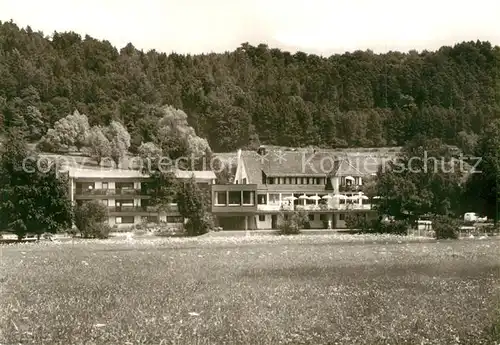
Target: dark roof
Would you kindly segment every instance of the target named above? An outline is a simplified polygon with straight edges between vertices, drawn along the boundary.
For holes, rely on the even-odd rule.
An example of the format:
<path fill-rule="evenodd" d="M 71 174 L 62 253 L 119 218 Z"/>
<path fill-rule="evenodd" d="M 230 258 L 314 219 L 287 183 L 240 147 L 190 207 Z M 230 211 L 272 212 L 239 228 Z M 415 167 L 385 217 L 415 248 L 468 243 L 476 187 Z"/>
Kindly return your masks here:
<path fill-rule="evenodd" d="M 260 156 L 257 152 L 253 151 L 241 151 L 241 158 L 243 162 L 248 179 L 248 183 L 253 184 L 261 184 L 262 178 L 262 168 L 260 160 Z"/>
<path fill-rule="evenodd" d="M 254 151 L 243 151 L 241 156 L 248 177 L 249 183 L 256 183 L 260 184 L 262 179 L 262 171 L 268 176 L 278 176 L 282 177 L 293 176 L 316 176 L 321 177 L 337 172 L 340 163 L 339 158 L 328 153 L 305 151 L 300 152 L 294 151 L 283 151 L 277 150 L 275 151 L 270 151 L 265 155 L 260 155 Z"/>
<path fill-rule="evenodd" d="M 329 152 L 306 150 L 296 151 L 268 150 L 266 155 L 261 155 L 254 151 L 242 151 L 241 155 L 248 178 L 249 183 L 261 184 L 263 172 L 268 176 L 285 177 L 315 176 L 321 177 L 333 174 L 337 176 L 363 176 L 376 174 L 381 164 L 390 158 L 376 155 L 342 154 Z"/>

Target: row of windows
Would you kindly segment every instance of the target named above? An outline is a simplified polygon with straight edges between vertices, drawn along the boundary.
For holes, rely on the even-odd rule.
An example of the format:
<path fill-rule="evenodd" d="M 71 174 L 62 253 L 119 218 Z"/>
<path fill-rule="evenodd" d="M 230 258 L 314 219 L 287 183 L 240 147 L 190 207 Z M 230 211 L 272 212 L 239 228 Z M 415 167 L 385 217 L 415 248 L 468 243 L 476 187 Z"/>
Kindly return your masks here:
<path fill-rule="evenodd" d="M 115 201 L 115 206 L 120 207 L 118 206 L 130 207 L 134 206 L 134 202 L 134 200 L 124 200 L 118 201 L 119 200 Z M 109 200 L 107 199 L 103 199 L 100 201 L 103 205 L 107 206 L 111 206 Z M 140 205 L 135 205 L 135 206 L 139 206 Z"/>
<path fill-rule="evenodd" d="M 323 185 L 327 182 L 325 178 L 305 177 L 268 177 L 266 182 L 265 180 L 264 183 L 271 184 L 282 184 L 303 185 Z"/>
<path fill-rule="evenodd" d="M 133 224 L 134 222 L 134 216 L 124 216 L 120 217 L 116 217 L 115 219 L 115 223 L 118 224 Z"/>
<path fill-rule="evenodd" d="M 216 192 L 215 197 L 215 204 L 218 205 L 255 205 L 255 192 L 251 191 L 231 191 L 227 192 L 223 191 L 221 192 Z"/>
<path fill-rule="evenodd" d="M 320 220 L 323 221 L 327 221 L 328 219 L 327 215 L 325 214 L 320 214 Z M 266 215 L 259 215 L 258 218 L 260 222 L 262 222 L 266 221 Z M 339 220 L 341 221 L 345 221 L 346 217 L 346 215 L 342 213 L 340 213 L 339 216 Z M 313 214 L 309 214 L 308 217 L 310 221 L 314 221 L 315 219 L 315 215 Z M 285 219 L 288 215 L 285 214 Z M 365 215 L 364 215 L 365 217 L 367 216 Z"/>
<path fill-rule="evenodd" d="M 123 216 L 121 217 L 115 217 L 115 223 L 118 224 L 134 224 L 135 220 L 135 216 Z M 183 223 L 185 219 L 181 216 L 167 216 L 167 222 L 170 223 Z M 154 223 L 158 222 L 158 217 L 154 216 L 144 216 L 141 221 L 145 221 L 149 223 Z"/>
<path fill-rule="evenodd" d="M 134 189 L 134 182 L 115 182 L 115 189 Z M 84 189 L 95 188 L 96 183 L 94 182 L 77 182 L 76 185 L 77 189 Z M 109 189 L 109 183 L 107 182 L 102 182 L 102 187 L 99 189 L 103 189 L 105 190 Z"/>

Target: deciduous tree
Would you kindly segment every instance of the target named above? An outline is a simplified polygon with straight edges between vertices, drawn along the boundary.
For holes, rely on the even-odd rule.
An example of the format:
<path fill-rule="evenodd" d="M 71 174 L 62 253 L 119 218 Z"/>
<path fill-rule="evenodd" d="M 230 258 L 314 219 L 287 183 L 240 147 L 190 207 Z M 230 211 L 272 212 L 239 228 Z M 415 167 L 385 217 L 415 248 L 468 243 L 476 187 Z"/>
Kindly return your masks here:
<path fill-rule="evenodd" d="M 38 157 L 35 153 L 29 152 L 25 144 L 17 131 L 10 131 L 5 143 L 1 148 L 0 157 L 0 224 L 8 231 L 15 233 L 21 239 L 28 233 L 40 235 L 46 232 L 53 233 L 67 229 L 71 226 L 73 214 L 68 191 L 69 182 L 65 176 L 60 176 L 55 164 L 45 166 L 41 165 L 37 166 Z"/>
<path fill-rule="evenodd" d="M 120 123 L 116 121 L 112 121 L 110 125 L 106 129 L 105 134 L 109 141 L 111 146 L 111 157 L 118 166 L 120 162 L 126 155 L 130 146 L 131 137 L 126 128 Z"/>
<path fill-rule="evenodd" d="M 112 151 L 112 147 L 110 142 L 104 133 L 102 128 L 99 126 L 93 126 L 88 135 L 87 144 L 88 145 L 85 149 L 91 158 L 95 159 L 98 165 L 101 163 L 102 159 L 107 157 L 111 157 Z"/>

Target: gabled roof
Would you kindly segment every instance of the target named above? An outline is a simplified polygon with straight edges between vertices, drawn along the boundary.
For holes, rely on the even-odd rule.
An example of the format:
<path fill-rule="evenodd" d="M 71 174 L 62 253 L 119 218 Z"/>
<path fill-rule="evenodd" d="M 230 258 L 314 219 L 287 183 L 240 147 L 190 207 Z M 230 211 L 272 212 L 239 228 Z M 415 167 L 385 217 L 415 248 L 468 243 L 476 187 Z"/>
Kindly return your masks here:
<path fill-rule="evenodd" d="M 262 172 L 269 176 L 289 177 L 312 176 L 316 176 L 321 177 L 335 173 L 338 169 L 340 162 L 337 157 L 329 153 L 309 151 L 270 151 L 265 155 L 261 155 L 254 151 L 242 151 L 241 156 L 248 177 L 249 183 L 255 183 L 260 184 L 262 180 Z"/>
<path fill-rule="evenodd" d="M 335 172 L 335 176 L 361 176 L 365 175 L 353 164 L 349 158 L 345 158 L 341 160 L 338 170 Z"/>
<path fill-rule="evenodd" d="M 270 177 L 285 177 L 316 176 L 321 177 L 330 175 L 341 176 L 365 176 L 377 173 L 380 166 L 387 158 L 368 154 L 363 155 L 355 154 L 335 154 L 328 152 L 306 150 L 294 151 L 268 150 L 267 155 L 261 155 L 254 151 L 242 151 L 240 156 L 245 167 L 249 183 L 261 184 L 263 173 Z"/>

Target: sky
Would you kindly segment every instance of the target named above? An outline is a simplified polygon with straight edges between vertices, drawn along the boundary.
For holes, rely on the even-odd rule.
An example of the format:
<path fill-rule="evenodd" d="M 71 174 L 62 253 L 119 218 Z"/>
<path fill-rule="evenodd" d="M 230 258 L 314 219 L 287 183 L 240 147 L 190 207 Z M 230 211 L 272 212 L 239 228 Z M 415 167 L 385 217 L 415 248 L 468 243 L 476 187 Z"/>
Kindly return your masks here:
<path fill-rule="evenodd" d="M 245 41 L 255 45 L 261 43 L 287 50 L 327 55 L 349 51 L 370 49 L 377 53 L 392 50 L 407 51 L 413 49 L 420 51 L 425 49 L 434 50 L 443 45 L 451 45 L 466 40 L 486 40 L 500 46 L 500 0 L 453 1 L 447 0 L 270 0 L 146 0 L 138 1 L 94 0 L 0 0 L 0 21 L 11 20 L 23 27 L 30 25 L 34 31 L 42 30 L 47 36 L 55 31 L 71 31 L 101 39 L 106 39 L 119 48 L 130 42 L 137 48 L 146 50 L 153 49 L 164 52 L 193 53 L 232 51 Z"/>

